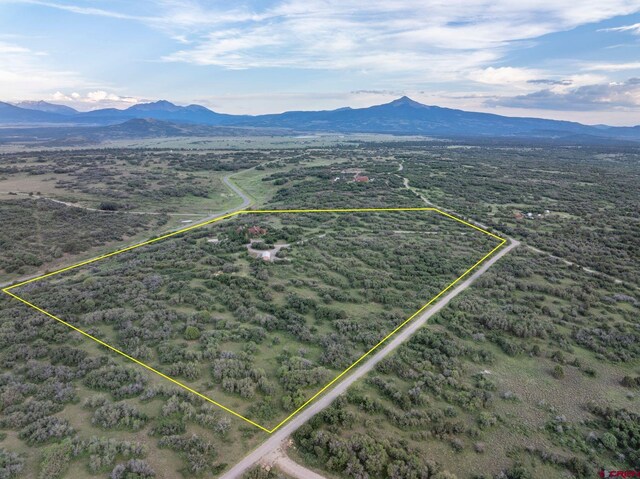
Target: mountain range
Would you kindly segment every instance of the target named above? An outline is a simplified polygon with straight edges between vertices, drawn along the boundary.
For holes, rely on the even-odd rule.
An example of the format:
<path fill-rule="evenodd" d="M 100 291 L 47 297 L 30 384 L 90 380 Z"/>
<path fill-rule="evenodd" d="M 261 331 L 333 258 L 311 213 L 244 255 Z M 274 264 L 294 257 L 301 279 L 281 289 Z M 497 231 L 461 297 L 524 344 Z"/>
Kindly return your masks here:
<path fill-rule="evenodd" d="M 139 131 L 143 125 L 130 120 L 154 120 L 144 127 L 144 131 L 155 131 L 157 135 L 170 136 L 172 130 L 187 136 L 192 129 L 200 136 L 211 130 L 202 127 L 224 127 L 278 130 L 282 129 L 295 132 L 385 133 L 403 135 L 421 135 L 439 137 L 456 137 L 570 139 L 581 141 L 599 139 L 640 141 L 640 126 L 631 127 L 591 126 L 574 122 L 522 117 L 512 117 L 425 105 L 406 97 L 402 97 L 389 103 L 363 108 L 345 108 L 323 111 L 290 111 L 278 114 L 254 115 L 234 115 L 218 113 L 199 105 L 179 106 L 165 100 L 135 105 L 123 110 L 111 108 L 84 112 L 79 112 L 69 107 L 38 101 L 13 104 L 0 102 L 0 124 L 4 127 L 51 127 L 80 128 L 87 132 L 91 126 L 97 128 L 116 125 L 121 125 L 115 130 L 121 135 L 127 133 L 128 124 Z"/>

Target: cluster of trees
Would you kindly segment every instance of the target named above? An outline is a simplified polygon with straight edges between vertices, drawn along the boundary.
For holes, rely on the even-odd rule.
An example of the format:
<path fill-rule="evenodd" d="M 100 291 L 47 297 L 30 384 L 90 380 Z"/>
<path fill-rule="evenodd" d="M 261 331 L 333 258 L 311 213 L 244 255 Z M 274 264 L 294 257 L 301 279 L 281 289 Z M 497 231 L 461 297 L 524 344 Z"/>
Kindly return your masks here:
<path fill-rule="evenodd" d="M 271 202 L 275 205 L 285 208 L 321 208 L 370 207 L 425 206 L 413 193 L 403 187 L 403 179 L 397 174 L 397 162 L 371 161 L 366 152 L 354 156 L 345 155 L 343 151 L 337 151 L 346 161 L 329 166 L 303 167 L 284 172 L 277 172 L 263 178 L 263 182 L 269 182 L 278 188 Z M 351 172 L 355 167 L 375 181 L 358 183 L 347 180 L 355 174 L 342 172 L 346 170 Z M 343 181 L 332 181 L 337 177 L 342 177 Z"/>
<path fill-rule="evenodd" d="M 109 477 L 111 479 L 130 479 L 128 478 L 145 479 L 152 478 L 156 475 L 154 470 L 146 461 L 137 459 L 131 459 L 125 463 L 119 464 L 114 468 Z"/>
<path fill-rule="evenodd" d="M 115 399 L 121 399 L 138 395 L 143 391 L 147 378 L 141 373 L 140 369 L 130 366 L 122 366 L 111 364 L 91 371 L 85 376 L 84 381 L 85 385 L 93 389 L 109 392 Z"/>
<path fill-rule="evenodd" d="M 482 454 L 499 429 L 517 430 L 519 425 L 500 413 L 497 405 L 507 400 L 519 403 L 524 399 L 510 391 L 505 391 L 489 372 L 470 374 L 469 370 L 481 371 L 496 362 L 496 346 L 506 354 L 515 357 L 536 357 L 559 382 L 562 389 L 567 377 L 581 374 L 597 382 L 599 368 L 594 367 L 597 361 L 638 363 L 637 303 L 633 289 L 529 252 L 517 251 L 502 259 L 498 269 L 492 269 L 475 283 L 475 290 L 458 298 L 435 319 L 438 328 L 447 328 L 448 333 L 422 330 L 394 355 L 382 362 L 368 379 L 366 388 L 352 388 L 347 396 L 347 405 L 317 421 L 311 421 L 305 433 L 296 436 L 296 442 L 310 463 L 344 477 L 389 477 L 352 466 L 352 462 L 334 464 L 335 460 L 349 457 L 350 441 L 364 442 L 354 431 L 383 430 L 378 437 L 408 437 L 428 458 L 429 442 L 436 440 L 446 443 L 458 454 Z M 633 469 L 638 463 L 634 433 L 638 422 L 637 414 L 629 411 L 610 410 L 606 412 L 591 409 L 592 413 L 604 419 L 594 422 L 586 420 L 572 425 L 554 420 L 542 434 L 550 437 L 553 447 L 521 449 L 514 445 L 513 458 L 531 454 L 560 471 L 564 469 L 576 477 L 592 477 L 598 468 L 612 460 Z M 480 477 L 534 477 L 530 460 L 506 469 Z M 621 374 L 618 380 L 626 387 L 637 388 L 635 376 Z M 333 324 L 340 324 L 341 333 L 347 334 L 354 325 L 327 318 Z M 322 303 L 332 305 L 331 295 L 323 295 L 316 308 Z M 370 249 L 371 265 L 377 260 L 375 247 Z M 598 431 L 595 439 L 589 439 L 589 430 Z M 587 348 L 587 355 L 577 353 L 576 348 Z M 577 395 L 576 401 L 589 399 L 587 395 Z M 572 454 L 561 453 L 566 447 Z M 330 345 L 323 344 L 326 353 Z"/>
<path fill-rule="evenodd" d="M 22 293 L 134 356 L 184 380 L 206 382 L 206 388 L 232 394 L 252 418 L 268 422 L 301 404 L 321 384 L 372 345 L 492 247 L 462 227 L 425 215 L 304 215 L 269 217 L 247 215 L 139 250 L 50 283 L 34 284 Z M 436 317 L 438 333 L 426 329 L 377 368 L 367 381 L 299 431 L 295 438 L 305 459 L 342 477 L 452 477 L 428 459 L 430 441 L 441 441 L 464 460 L 484 452 L 505 428 L 517 439 L 523 428 L 497 406 L 508 398 L 512 408 L 527 399 L 501 389 L 502 378 L 478 372 L 509 355 L 512 362 L 532 356 L 558 378 L 553 387 L 566 388 L 574 374 L 584 374 L 587 385 L 598 380 L 594 360 L 612 365 L 625 360 L 631 369 L 638 359 L 637 298 L 635 290 L 517 249 Z M 459 150 L 437 143 L 415 147 L 408 143 L 326 149 L 326 155 L 344 158 L 343 163 L 275 173 L 264 178 L 276 190 L 273 207 L 425 206 L 403 183 L 403 175 L 435 201 L 550 251 L 629 281 L 637 280 L 637 203 L 632 186 L 637 182 L 633 153 L 541 149 L 531 150 L 482 148 Z M 159 445 L 182 458 L 185 477 L 218 472 L 228 459 L 229 447 L 253 436 L 207 403 L 169 386 L 153 386 L 139 370 L 85 351 L 85 344 L 57 323 L 0 298 L 0 427 L 13 431 L 29 454 L 0 449 L 0 477 L 20 474 L 26 461 L 37 461 L 40 477 L 62 477 L 72 461 L 81 461 L 90 472 L 115 477 L 154 477 L 146 449 Z M 205 193 L 212 171 L 231 171 L 267 160 L 270 167 L 297 163 L 311 157 L 309 152 L 210 153 L 124 150 L 4 157 L 0 166 L 1 174 L 66 175 L 57 185 L 127 210 L 141 201 Z M 554 447 L 523 450 L 514 442 L 512 456 L 530 455 L 579 477 L 593 477 L 594 467 L 615 460 L 634 467 L 638 464 L 637 413 L 618 409 L 590 409 L 594 421 L 573 424 L 554 418 L 546 430 L 530 429 L 527 433 Z M 22 221 L 26 203 L 7 207 L 20 239 L 7 227 L 0 236 L 0 257 L 17 244 L 36 245 L 38 249 L 7 252 L 15 273 L 42 266 L 53 258 L 134 234 L 138 228 L 118 214 L 101 213 L 96 227 L 67 207 L 64 218 L 32 207 L 41 224 L 56 224 L 55 236 L 36 237 L 33 218 Z M 287 241 L 286 261 L 268 263 L 247 257 L 248 226 L 266 227 L 265 244 Z M 86 387 L 107 396 L 85 402 L 93 421 L 80 424 L 60 412 L 86 394 Z M 107 428 L 138 430 L 147 446 L 92 437 Z M 530 478 L 531 461 L 495 473 L 510 478 Z M 514 220 L 514 206 L 552 214 L 531 220 Z M 372 178 L 368 183 L 332 180 L 356 169 Z M 99 232 L 74 246 L 65 235 L 83 225 L 82 231 Z M 628 388 L 638 387 L 635 376 L 615 378 Z M 609 154 L 606 173 L 597 159 Z M 143 408 L 145 401 L 158 401 L 161 407 Z M 405 165 L 400 173 L 393 155 Z"/>
<path fill-rule="evenodd" d="M 617 409 L 590 404 L 590 410 L 599 420 L 607 431 L 600 439 L 602 445 L 620 460 L 622 455 L 625 462 L 636 468 L 640 467 L 640 414 L 635 413 L 625 409 Z"/>
<path fill-rule="evenodd" d="M 75 255 L 110 242 L 119 242 L 141 231 L 153 230 L 167 223 L 168 215 L 130 215 L 119 213 L 134 210 L 165 211 L 191 197 L 210 198 L 211 209 L 228 200 L 221 194 L 227 190 L 219 181 L 216 172 L 240 171 L 279 158 L 288 163 L 296 163 L 308 159 L 308 154 L 300 151 L 273 153 L 267 151 L 235 152 L 196 152 L 128 149 L 98 150 L 87 149 L 68 151 L 46 151 L 4 154 L 0 156 L 0 175 L 5 179 L 27 175 L 33 178 L 34 186 L 29 199 L 13 199 L 0 201 L 0 215 L 7 226 L 0 233 L 0 274 L 15 276 L 34 272 L 40 267 L 67 254 Z M 68 201 L 104 211 L 104 213 L 72 207 L 38 198 L 42 196 Z"/>

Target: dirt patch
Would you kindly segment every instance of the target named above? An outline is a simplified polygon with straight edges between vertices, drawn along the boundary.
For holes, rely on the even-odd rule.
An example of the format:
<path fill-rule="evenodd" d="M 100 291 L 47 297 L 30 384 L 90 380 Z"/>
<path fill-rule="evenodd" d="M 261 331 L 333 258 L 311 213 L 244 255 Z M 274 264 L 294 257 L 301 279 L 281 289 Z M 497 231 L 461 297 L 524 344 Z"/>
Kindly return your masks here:
<path fill-rule="evenodd" d="M 260 258 L 265 261 L 272 262 L 282 260 L 276 256 L 281 249 L 290 247 L 290 244 L 284 243 L 276 243 L 273 248 L 269 249 L 260 250 L 252 248 L 254 243 L 262 242 L 258 239 L 251 239 L 249 244 L 246 245 L 250 255 L 256 258 Z"/>

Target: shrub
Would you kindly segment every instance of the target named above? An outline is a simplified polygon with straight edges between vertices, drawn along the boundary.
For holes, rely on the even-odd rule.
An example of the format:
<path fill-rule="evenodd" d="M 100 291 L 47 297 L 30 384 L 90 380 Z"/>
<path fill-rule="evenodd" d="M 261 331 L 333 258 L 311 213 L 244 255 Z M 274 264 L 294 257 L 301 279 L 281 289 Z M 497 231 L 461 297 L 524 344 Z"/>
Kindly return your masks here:
<path fill-rule="evenodd" d="M 601 441 L 606 448 L 613 451 L 617 449 L 617 445 L 618 446 L 616 437 L 612 434 L 608 432 L 607 432 L 602 435 Z"/>
<path fill-rule="evenodd" d="M 40 466 L 40 472 L 38 476 L 39 479 L 54 479 L 62 477 L 68 468 L 72 452 L 72 445 L 69 439 L 64 441 L 64 442 L 52 445 L 46 448 L 43 453 L 43 457 Z"/>
<path fill-rule="evenodd" d="M 146 380 L 138 370 L 126 367 L 111 365 L 94 370 L 87 374 L 84 381 L 87 386 L 94 389 L 108 391 L 117 399 L 136 395 L 143 391 Z"/>
<path fill-rule="evenodd" d="M 110 475 L 110 479 L 146 479 L 155 477 L 155 472 L 146 461 L 138 459 L 132 459 L 123 464 L 118 464 L 112 471 Z"/>
<path fill-rule="evenodd" d="M 18 434 L 19 438 L 23 439 L 27 444 L 32 445 L 39 443 L 43 443 L 52 438 L 61 438 L 72 434 L 75 430 L 70 426 L 69 426 L 67 421 L 54 417 L 45 417 L 31 423 L 22 429 Z"/>
<path fill-rule="evenodd" d="M 24 467 L 24 461 L 21 455 L 7 450 L 3 448 L 0 448 L 0 479 L 10 479 L 18 476 Z"/>
<path fill-rule="evenodd" d="M 562 379 L 564 376 L 564 370 L 562 366 L 558 365 L 556 365 L 552 371 L 552 376 L 557 379 Z"/>
<path fill-rule="evenodd" d="M 200 338 L 201 333 L 199 329 L 197 327 L 193 326 L 187 326 L 184 333 L 184 338 L 187 340 L 196 340 Z"/>
<path fill-rule="evenodd" d="M 624 376 L 621 382 L 622 385 L 629 388 L 633 388 L 640 387 L 640 376 L 636 377 L 635 378 L 627 375 L 628 376 Z"/>
<path fill-rule="evenodd" d="M 98 210 L 99 209 L 105 211 L 116 211 L 120 208 L 118 204 L 113 202 L 104 201 L 99 204 Z"/>
<path fill-rule="evenodd" d="M 91 422 L 107 429 L 116 428 L 123 428 L 137 430 L 144 426 L 148 419 L 146 415 L 140 412 L 134 407 L 125 403 L 121 403 L 113 404 L 109 403 L 98 408 L 93 415 Z"/>

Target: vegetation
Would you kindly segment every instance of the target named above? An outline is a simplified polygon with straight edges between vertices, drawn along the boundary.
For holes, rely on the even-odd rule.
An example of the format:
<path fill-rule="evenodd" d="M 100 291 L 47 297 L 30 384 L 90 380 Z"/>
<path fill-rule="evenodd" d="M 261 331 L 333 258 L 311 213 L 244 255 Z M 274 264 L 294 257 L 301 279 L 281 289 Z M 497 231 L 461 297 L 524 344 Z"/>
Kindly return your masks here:
<path fill-rule="evenodd" d="M 0 194 L 0 212 L 7 225 L 0 234 L 0 264 L 7 279 L 72 262 L 82 256 L 181 224 L 187 214 L 227 209 L 239 203 L 220 182 L 223 175 L 239 172 L 238 183 L 270 208 L 426 206 L 421 197 L 523 241 L 366 378 L 295 434 L 290 456 L 334 477 L 484 477 L 594 477 L 600 468 L 637 469 L 640 359 L 638 319 L 638 151 L 611 147 L 566 148 L 525 145 L 454 145 L 448 142 L 403 141 L 368 143 L 363 138 L 336 146 L 314 141 L 309 149 L 287 143 L 287 150 L 261 147 L 231 151 L 123 149 L 23 152 L 0 155 L 0 189 L 21 195 Z M 438 215 L 243 216 L 21 288 L 18 293 L 177 379 L 266 425 L 274 424 L 496 244 Z M 0 477 L 215 477 L 264 439 L 262 432 L 3 295 L 0 304 Z M 286 242 L 273 262 L 253 258 L 245 247 L 251 238 L 266 250 Z M 278 471 L 256 468 L 247 477 L 280 477 Z M 77 246 L 64 250 L 76 229 L 85 231 Z M 89 209 L 64 206 L 41 198 L 71 202 Z M 268 230 L 250 238 L 251 226 Z M 137 216 L 136 210 L 163 214 Z"/>
<path fill-rule="evenodd" d="M 45 266 L 91 250 L 106 244 L 117 244 L 140 233 L 143 229 L 160 227 L 167 221 L 164 216 L 128 215 L 91 212 L 78 208 L 73 208 L 44 200 L 30 199 L 18 199 L 15 200 L 0 201 L 0 212 L 4 221 L 11 226 L 0 229 L 0 277 L 15 277 L 29 273 L 33 273 Z"/>
<path fill-rule="evenodd" d="M 81 269 L 30 284 L 28 288 L 15 290 L 30 301 L 49 310 L 133 356 L 224 403 L 233 401 L 238 410 L 252 419 L 267 424 L 285 417 L 420 307 L 496 245 L 496 240 L 429 211 L 385 213 L 246 215 L 105 260 L 89 269 Z M 88 372 L 83 381 L 86 386 L 109 393 L 116 400 L 138 396 L 146 385 L 139 369 L 104 366 Z M 142 426 L 143 418 L 128 408 L 106 404 L 96 411 L 92 421 L 106 428 Z M 258 225 L 265 242 L 286 241 L 286 257 L 267 262 L 250 256 L 247 250 L 250 234 Z"/>

